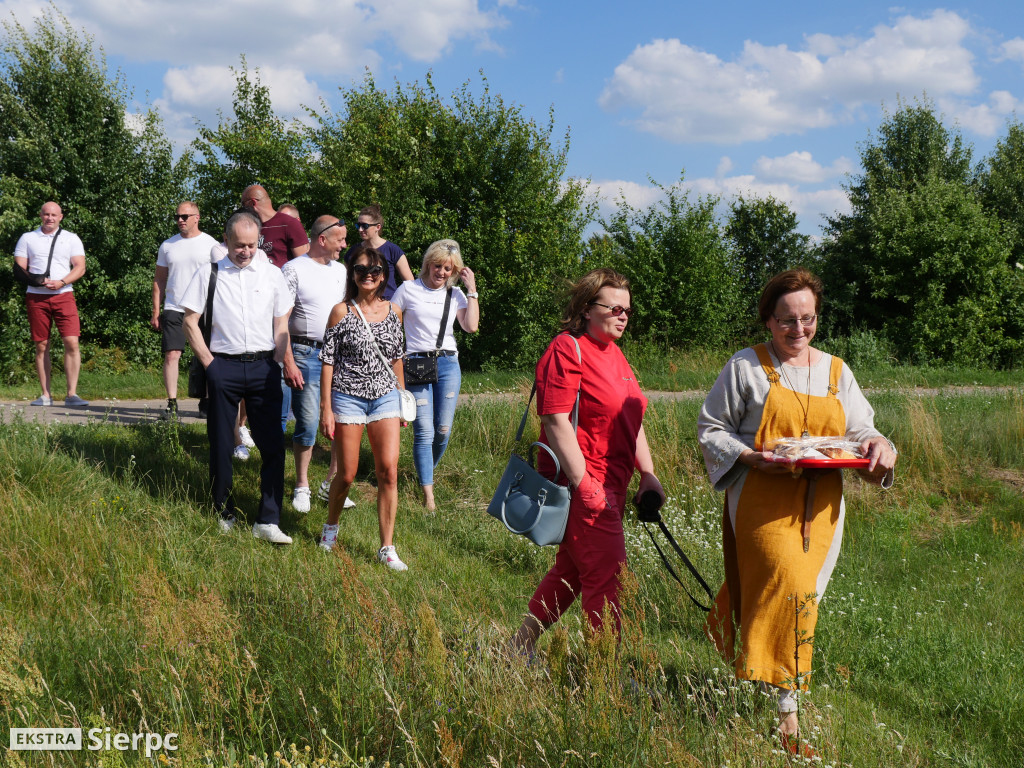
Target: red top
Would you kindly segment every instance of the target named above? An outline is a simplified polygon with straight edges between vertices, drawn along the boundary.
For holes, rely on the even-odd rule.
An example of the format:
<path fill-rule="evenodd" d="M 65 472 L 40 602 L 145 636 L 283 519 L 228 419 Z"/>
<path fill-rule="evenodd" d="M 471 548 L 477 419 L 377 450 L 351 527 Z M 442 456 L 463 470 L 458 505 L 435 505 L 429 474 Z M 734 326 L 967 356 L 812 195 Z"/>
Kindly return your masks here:
<path fill-rule="evenodd" d="M 310 243 L 302 224 L 295 218 L 284 213 L 278 212 L 261 226 L 259 247 L 266 252 L 269 259 L 275 266 L 282 267 L 293 258 L 290 250 Z"/>
<path fill-rule="evenodd" d="M 536 366 L 538 415 L 571 413 L 582 380 L 577 438 L 589 473 L 596 481 L 603 484 L 610 506 L 618 511 L 623 510 L 626 490 L 635 469 L 636 444 L 647 402 L 639 387 L 632 369 L 615 343 L 601 344 L 585 333 L 578 338 L 582 362 L 578 362 L 576 347 L 568 333 L 560 333 L 551 343 Z M 545 451 L 539 451 L 538 470 L 550 478 L 555 466 Z M 549 444 L 542 426 L 539 441 Z"/>

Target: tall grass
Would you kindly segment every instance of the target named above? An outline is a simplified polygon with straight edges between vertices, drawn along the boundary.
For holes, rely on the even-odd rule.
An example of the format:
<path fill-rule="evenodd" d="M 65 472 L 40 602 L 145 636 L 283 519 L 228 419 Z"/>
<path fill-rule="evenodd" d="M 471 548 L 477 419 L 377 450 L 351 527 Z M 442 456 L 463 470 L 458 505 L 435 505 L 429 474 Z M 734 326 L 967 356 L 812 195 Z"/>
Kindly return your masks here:
<path fill-rule="evenodd" d="M 164 756 L 177 765 L 633 766 L 782 766 L 792 764 L 772 739 L 773 705 L 755 685 L 736 682 L 701 634 L 701 616 L 666 577 L 650 542 L 632 517 L 626 523 L 630 562 L 621 647 L 608 635 L 590 636 L 577 608 L 544 637 L 536 660 L 509 658 L 502 650 L 554 553 L 513 537 L 483 512 L 512 444 L 523 394 L 460 405 L 450 447 L 436 477 L 439 511 L 432 517 L 421 512 L 405 434 L 396 543 L 411 570 L 397 575 L 375 564 L 376 530 L 370 455 L 364 452 L 354 510 L 345 511 L 336 554 L 326 555 L 314 545 L 326 511 L 321 505 L 305 516 L 287 509 L 281 525 L 297 538 L 293 546 L 276 550 L 241 530 L 222 537 L 206 512 L 206 446 L 201 429 L 168 425 L 50 427 L 14 422 L 0 426 L 0 553 L 0 725 L 177 731 L 181 748 Z M 894 394 L 874 398 L 879 424 L 902 449 L 897 487 L 887 493 L 849 478 L 847 539 L 833 583 L 819 607 L 814 674 L 802 711 L 804 729 L 826 765 L 886 766 L 1013 765 L 1024 748 L 1024 694 L 1020 693 L 1024 506 L 1015 478 L 1024 478 L 1024 411 L 1019 394 L 949 396 L 930 401 Z M 720 500 L 705 481 L 693 433 L 698 402 L 653 402 L 645 424 L 669 496 L 667 523 L 713 586 L 721 581 Z M 134 753 L 7 753 L 11 765 L 142 764 Z M 257 507 L 258 457 L 236 467 L 236 493 L 242 511 Z M 322 478 L 327 456 L 316 453 L 312 479 Z"/>

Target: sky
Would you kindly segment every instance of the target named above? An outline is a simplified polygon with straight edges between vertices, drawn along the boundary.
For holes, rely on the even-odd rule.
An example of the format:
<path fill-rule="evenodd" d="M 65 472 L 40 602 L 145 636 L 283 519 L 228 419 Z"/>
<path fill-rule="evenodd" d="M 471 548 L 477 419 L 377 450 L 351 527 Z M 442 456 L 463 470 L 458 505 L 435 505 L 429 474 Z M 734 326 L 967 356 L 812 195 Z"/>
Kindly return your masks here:
<path fill-rule="evenodd" d="M 380 88 L 423 80 L 429 72 L 440 94 L 450 94 L 468 81 L 472 93 L 482 92 L 481 70 L 490 89 L 544 126 L 553 109 L 556 139 L 569 132 L 568 176 L 586 180 L 606 216 L 619 198 L 645 208 L 663 196 L 659 187 L 680 184 L 694 196 L 774 196 L 797 211 L 801 232 L 820 237 L 825 216 L 849 210 L 842 185 L 859 170 L 859 149 L 898 104 L 927 98 L 948 127 L 960 129 L 979 161 L 990 152 L 1024 104 L 1024 11 L 1014 3 L 974 0 L 969 4 L 804 2 L 771 3 L 730 0 L 697 4 L 668 0 L 540 2 L 524 0 L 246 0 L 60 0 L 55 6 L 104 50 L 111 71 L 120 69 L 135 96 L 134 109 L 149 103 L 162 114 L 167 134 L 180 150 L 195 136 L 197 121 L 214 126 L 219 110 L 230 113 L 234 74 L 243 57 L 269 89 L 279 116 L 302 115 L 304 105 L 340 107 L 339 90 L 359 85 L 369 70 Z M 50 5 L 32 0 L 0 0 L 0 16 L 27 25 Z"/>

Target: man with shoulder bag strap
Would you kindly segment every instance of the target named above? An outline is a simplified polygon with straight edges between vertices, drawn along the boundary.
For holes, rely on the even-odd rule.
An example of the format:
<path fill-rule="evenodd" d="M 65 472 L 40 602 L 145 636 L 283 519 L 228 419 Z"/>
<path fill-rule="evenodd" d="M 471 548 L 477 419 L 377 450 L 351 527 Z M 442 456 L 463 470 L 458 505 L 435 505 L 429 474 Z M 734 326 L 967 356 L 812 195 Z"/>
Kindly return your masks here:
<path fill-rule="evenodd" d="M 85 254 L 81 239 L 76 235 L 60 228 L 63 217 L 61 205 L 49 200 L 40 209 L 41 227 L 20 237 L 14 252 L 15 271 L 21 270 L 26 286 L 26 306 L 35 352 L 35 365 L 42 389 L 41 396 L 30 403 L 34 406 L 52 406 L 50 340 L 52 324 L 56 323 L 64 345 L 64 365 L 67 384 L 67 391 L 64 403 L 66 407 L 85 407 L 90 404 L 76 394 L 81 364 L 79 341 L 80 322 L 72 285 L 85 274 Z"/>

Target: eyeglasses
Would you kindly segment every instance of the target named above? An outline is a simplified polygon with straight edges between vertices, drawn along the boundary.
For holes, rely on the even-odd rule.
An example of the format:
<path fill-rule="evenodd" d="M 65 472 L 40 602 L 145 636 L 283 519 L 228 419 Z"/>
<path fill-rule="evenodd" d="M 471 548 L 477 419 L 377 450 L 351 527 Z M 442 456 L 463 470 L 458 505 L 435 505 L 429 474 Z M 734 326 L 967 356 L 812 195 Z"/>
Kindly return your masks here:
<path fill-rule="evenodd" d="M 178 213 L 172 215 L 172 219 L 176 221 L 186 221 L 192 216 L 199 215 L 194 213 L 184 214 L 176 214 Z"/>
<path fill-rule="evenodd" d="M 374 226 L 381 226 L 378 224 L 366 222 L 357 222 L 356 225 L 357 229 L 360 231 L 366 230 Z"/>
<path fill-rule="evenodd" d="M 795 329 L 799 323 L 803 327 L 810 327 L 815 325 L 818 318 L 818 315 L 808 315 L 797 318 L 789 318 L 783 319 L 773 315 L 774 318 L 781 327 L 788 330 Z"/>
<path fill-rule="evenodd" d="M 353 272 L 357 278 L 361 279 L 367 276 L 374 278 L 381 276 L 383 273 L 383 267 L 379 265 L 370 266 L 363 264 L 357 264 L 352 267 Z"/>
<path fill-rule="evenodd" d="M 593 300 L 590 304 L 604 307 L 610 310 L 612 316 L 618 317 L 624 313 L 628 320 L 633 313 L 634 309 L 633 307 L 624 307 L 620 305 L 610 306 Z"/>

